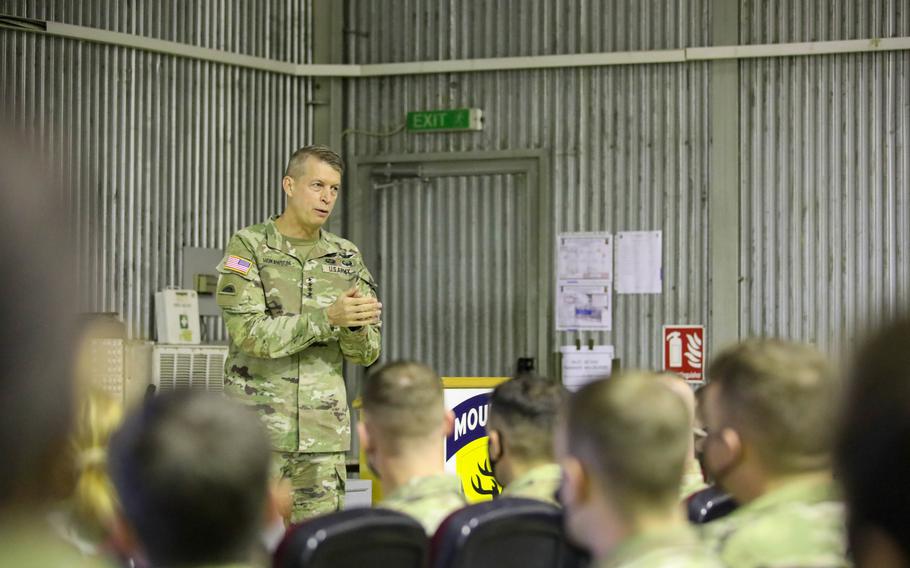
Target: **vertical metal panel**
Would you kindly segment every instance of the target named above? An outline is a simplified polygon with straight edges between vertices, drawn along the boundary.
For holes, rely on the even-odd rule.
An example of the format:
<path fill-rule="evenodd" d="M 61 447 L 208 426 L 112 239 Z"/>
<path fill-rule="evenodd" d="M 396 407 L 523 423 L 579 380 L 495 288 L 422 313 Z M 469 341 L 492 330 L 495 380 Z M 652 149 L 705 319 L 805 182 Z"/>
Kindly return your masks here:
<path fill-rule="evenodd" d="M 565 54 L 677 48 L 708 45 L 708 2 L 704 0 L 499 0 L 471 2 L 428 0 L 347 0 L 348 61 L 361 64 L 412 61 Z"/>
<path fill-rule="evenodd" d="M 236 53 L 296 63 L 310 63 L 312 47 L 309 30 L 311 5 L 310 0 L 140 0 L 125 2 L 121 0 L 91 0 L 75 2 L 71 0 L 10 0 L 0 4 L 0 12 L 10 15 L 46 20 L 136 35 Z"/>
<path fill-rule="evenodd" d="M 533 314 L 528 314 L 523 299 L 530 291 L 523 275 L 534 254 L 528 236 L 529 189 L 524 174 L 505 175 L 459 176 L 401 180 L 377 186 L 380 195 L 376 220 L 380 228 L 380 288 L 383 304 L 383 360 L 414 359 L 427 362 L 445 376 L 502 376 L 514 372 L 515 358 L 533 333 Z"/>
<path fill-rule="evenodd" d="M 79 251 L 79 272 L 73 280 L 83 285 L 82 310 L 120 312 L 134 338 L 154 336 L 153 295 L 160 288 L 180 285 L 183 246 L 223 248 L 233 230 L 280 212 L 283 201 L 279 181 L 286 157 L 293 150 L 311 140 L 311 111 L 305 100 L 310 80 L 42 35 L 0 30 L 1 88 L 5 106 L 23 131 L 39 141 L 68 195 L 75 220 L 72 237 Z M 51 19 L 241 51 L 249 54 L 309 60 L 308 31 L 305 27 L 308 2 L 276 0 L 260 11 L 252 2 L 243 4 L 243 10 L 226 2 L 162 3 L 81 2 L 8 2 L 17 14 Z M 207 317 L 204 321 L 211 341 L 226 340 L 220 317 Z"/>
<path fill-rule="evenodd" d="M 745 44 L 755 44 L 824 41 L 896 37 L 908 35 L 907 15 L 909 8 L 906 0 L 740 0 L 740 43 Z"/>
<path fill-rule="evenodd" d="M 615 297 L 614 333 L 550 333 L 550 349 L 581 339 L 615 344 L 624 366 L 656 366 L 660 364 L 659 334 L 663 323 L 701 323 L 707 320 L 707 295 L 708 65 L 698 64 L 518 71 L 359 79 L 348 83 L 346 127 L 382 133 L 403 122 L 407 110 L 467 107 L 483 108 L 486 119 L 484 130 L 476 133 L 400 134 L 384 137 L 348 134 L 345 147 L 348 158 L 384 154 L 546 149 L 552 158 L 548 186 L 553 195 L 550 222 L 556 231 L 616 231 L 660 229 L 664 231 L 664 294 Z M 515 2 L 348 1 L 348 52 L 357 63 L 545 54 L 706 45 L 708 29 L 705 1 Z M 458 224 L 451 209 L 440 212 L 424 230 Z M 452 267 L 478 272 L 481 265 L 463 257 L 445 256 Z M 471 230 L 482 223 L 499 224 L 477 212 L 470 220 Z M 508 333 L 502 324 L 491 321 L 481 333 Z M 414 320 L 407 341 L 420 342 L 421 326 Z M 439 284 L 454 295 L 457 282 L 444 282 Z M 539 271 L 552 279 L 552 263 Z M 493 283 L 498 288 L 516 294 L 506 283 Z"/>
<path fill-rule="evenodd" d="M 741 62 L 742 274 L 741 303 L 741 335 L 774 335 L 809 341 L 833 351 L 850 344 L 866 329 L 910 305 L 910 53 L 898 52 L 763 60 Z M 743 3 L 746 40 L 781 41 L 910 35 L 910 13 L 906 2 L 870 1 Z M 804 35 L 811 22 L 811 35 Z"/>

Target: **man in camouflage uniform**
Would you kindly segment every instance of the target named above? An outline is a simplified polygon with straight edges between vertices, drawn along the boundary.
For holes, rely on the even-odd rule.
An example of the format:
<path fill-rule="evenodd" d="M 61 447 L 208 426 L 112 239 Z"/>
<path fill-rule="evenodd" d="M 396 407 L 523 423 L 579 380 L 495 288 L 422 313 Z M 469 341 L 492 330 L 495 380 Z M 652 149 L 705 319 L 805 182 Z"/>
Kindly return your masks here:
<path fill-rule="evenodd" d="M 345 454 L 350 444 L 350 421 L 342 372 L 343 360 L 370 366 L 380 355 L 379 305 L 376 298 L 374 281 L 355 245 L 321 228 L 334 208 L 344 167 L 339 155 L 324 147 L 308 146 L 291 155 L 282 184 L 288 203 L 282 215 L 243 229 L 232 236 L 218 271 L 217 301 L 222 310 L 231 343 L 225 369 L 225 390 L 229 395 L 255 408 L 269 432 L 274 452 L 274 474 L 290 481 L 293 494 L 291 521 L 296 522 L 315 515 L 340 509 L 344 501 Z"/>
<path fill-rule="evenodd" d="M 835 410 L 838 391 L 833 373 L 822 354 L 807 346 L 766 339 L 747 341 L 720 354 L 711 365 L 701 413 L 707 436 L 701 445 L 706 472 L 742 505 L 728 516 L 705 525 L 705 537 L 730 567 L 785 566 L 792 567 L 847 566 L 844 510 L 829 467 L 831 436 L 835 428 Z"/>
<path fill-rule="evenodd" d="M 555 496 L 562 475 L 553 455 L 553 433 L 558 413 L 566 398 L 565 388 L 558 382 L 544 378 L 523 375 L 498 385 L 491 394 L 487 430 L 489 438 L 488 450 L 491 466 L 498 483 L 504 487 L 503 496 L 529 498 L 557 504 Z"/>
<path fill-rule="evenodd" d="M 564 475 L 559 497 L 564 505 L 566 529 L 572 539 L 588 549 L 598 568 L 720 568 L 720 562 L 700 541 L 685 519 L 677 496 L 691 437 L 688 413 L 682 400 L 653 373 L 640 373 L 589 383 L 572 396 L 557 428 L 556 451 Z"/>
<path fill-rule="evenodd" d="M 448 515 L 466 504 L 460 480 L 455 476 L 444 473 L 443 448 L 445 438 L 453 429 L 454 415 L 444 407 L 442 380 L 433 370 L 422 364 L 411 362 L 396 362 L 385 366 L 371 376 L 364 386 L 362 397 L 363 413 L 358 429 L 361 443 L 371 467 L 381 480 L 385 497 L 379 506 L 405 513 L 417 519 L 431 536 L 439 525 Z"/>

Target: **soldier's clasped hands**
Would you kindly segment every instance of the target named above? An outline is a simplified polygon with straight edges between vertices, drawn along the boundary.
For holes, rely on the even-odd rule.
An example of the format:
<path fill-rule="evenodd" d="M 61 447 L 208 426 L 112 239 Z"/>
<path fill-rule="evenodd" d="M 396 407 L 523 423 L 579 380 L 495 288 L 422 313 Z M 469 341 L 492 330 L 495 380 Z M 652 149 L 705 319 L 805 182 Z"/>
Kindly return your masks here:
<path fill-rule="evenodd" d="M 330 324 L 335 326 L 352 328 L 379 323 L 382 305 L 376 298 L 362 296 L 355 286 L 340 296 L 327 310 L 327 316 Z"/>

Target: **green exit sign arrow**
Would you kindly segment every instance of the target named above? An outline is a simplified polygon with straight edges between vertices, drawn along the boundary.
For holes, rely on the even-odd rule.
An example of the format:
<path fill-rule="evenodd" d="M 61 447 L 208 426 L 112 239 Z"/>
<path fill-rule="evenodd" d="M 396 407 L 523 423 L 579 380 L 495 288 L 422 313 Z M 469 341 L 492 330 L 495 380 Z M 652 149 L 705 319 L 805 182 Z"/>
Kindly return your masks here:
<path fill-rule="evenodd" d="M 411 132 L 469 131 L 483 130 L 483 113 L 481 109 L 465 108 L 463 109 L 451 109 L 408 112 L 407 117 L 407 129 Z"/>

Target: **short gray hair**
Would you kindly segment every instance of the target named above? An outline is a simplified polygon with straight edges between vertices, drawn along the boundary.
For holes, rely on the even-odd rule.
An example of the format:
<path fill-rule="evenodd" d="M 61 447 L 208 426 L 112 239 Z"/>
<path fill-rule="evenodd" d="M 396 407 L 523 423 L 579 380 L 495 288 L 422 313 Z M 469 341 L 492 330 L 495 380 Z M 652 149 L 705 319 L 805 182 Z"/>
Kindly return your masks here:
<path fill-rule="evenodd" d="M 319 145 L 308 145 L 297 150 L 291 155 L 288 161 L 285 172 L 285 176 L 297 179 L 305 173 L 305 163 L 307 158 L 311 156 L 329 165 L 340 174 L 344 174 L 344 163 L 340 155 L 333 150 L 325 146 Z"/>

